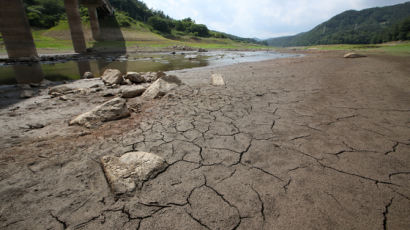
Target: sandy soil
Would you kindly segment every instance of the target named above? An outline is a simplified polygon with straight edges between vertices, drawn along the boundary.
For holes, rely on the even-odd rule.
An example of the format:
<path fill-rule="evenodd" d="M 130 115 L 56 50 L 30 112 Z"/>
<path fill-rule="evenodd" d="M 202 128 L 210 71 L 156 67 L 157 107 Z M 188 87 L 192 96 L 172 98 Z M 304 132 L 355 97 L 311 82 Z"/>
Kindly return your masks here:
<path fill-rule="evenodd" d="M 304 57 L 175 72 L 186 84 L 163 98 L 143 105 L 139 112 L 126 119 L 106 123 L 96 130 L 66 125 L 69 119 L 110 98 L 101 96 L 106 92 L 89 89 L 85 92 L 67 95 L 68 102 L 46 96 L 46 89 L 40 90 L 40 96 L 11 104 L 4 102 L 0 112 L 0 229 L 7 229 L 410 229 L 410 64 L 410 57 L 371 56 L 358 59 L 344 59 L 339 52 L 311 52 Z M 115 197 L 108 186 L 99 162 L 100 157 L 107 154 L 121 154 L 135 150 L 149 151 L 164 157 L 171 166 L 131 195 Z M 227 87 L 215 87 L 208 84 L 211 73 L 223 73 Z"/>

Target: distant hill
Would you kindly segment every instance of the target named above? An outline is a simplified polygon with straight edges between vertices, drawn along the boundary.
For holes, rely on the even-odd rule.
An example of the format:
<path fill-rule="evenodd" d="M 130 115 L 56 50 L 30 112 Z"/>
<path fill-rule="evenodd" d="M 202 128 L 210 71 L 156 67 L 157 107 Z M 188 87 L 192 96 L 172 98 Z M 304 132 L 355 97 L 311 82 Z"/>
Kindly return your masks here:
<path fill-rule="evenodd" d="M 290 36 L 268 39 L 266 41 L 269 45 L 282 47 L 291 46 L 321 45 L 328 44 L 362 44 L 379 43 L 398 40 L 410 40 L 410 2 L 405 3 L 392 6 L 372 8 L 359 11 L 352 10 L 346 11 L 315 27 L 315 28 L 307 32 L 301 33 L 294 36 Z"/>
<path fill-rule="evenodd" d="M 115 9 L 115 17 L 120 27 L 135 30 L 142 28 L 143 30 L 147 29 L 164 37 L 177 40 L 187 38 L 196 38 L 200 37 L 207 38 L 223 38 L 241 42 L 254 43 L 261 43 L 253 39 L 239 37 L 221 32 L 209 30 L 206 25 L 198 24 L 190 18 L 180 20 L 176 20 L 166 15 L 163 11 L 150 9 L 143 1 L 137 0 L 109 0 L 112 5 Z M 59 0 L 23 0 L 29 21 L 30 25 L 34 28 L 39 29 L 49 29 L 59 25 L 62 21 L 66 20 L 64 5 L 63 1 Z M 84 22 L 88 21 L 88 13 L 86 8 L 80 6 L 80 13 Z"/>

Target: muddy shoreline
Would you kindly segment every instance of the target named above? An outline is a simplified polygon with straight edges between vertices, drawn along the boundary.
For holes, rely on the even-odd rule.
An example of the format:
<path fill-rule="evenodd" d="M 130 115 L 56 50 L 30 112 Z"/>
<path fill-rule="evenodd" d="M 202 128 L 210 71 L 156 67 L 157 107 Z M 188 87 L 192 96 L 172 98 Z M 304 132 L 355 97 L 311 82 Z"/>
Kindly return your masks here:
<path fill-rule="evenodd" d="M 5 229 L 270 229 L 274 226 L 279 229 L 410 229 L 410 173 L 410 77 L 409 57 L 399 57 L 376 55 L 355 59 L 344 59 L 342 52 L 305 51 L 305 57 L 280 59 L 218 67 L 173 71 L 185 84 L 173 90 L 163 98 L 141 103 L 129 118 L 108 122 L 97 128 L 91 129 L 67 125 L 70 119 L 112 98 L 98 79 L 86 80 L 77 87 L 87 89 L 67 96 L 65 100 L 49 97 L 46 86 L 38 88 L 40 96 L 27 99 L 4 106 L 0 110 L 1 135 L 0 144 L 0 228 Z M 151 152 L 163 157 L 170 166 L 154 178 L 145 182 L 141 188 L 125 196 L 114 196 L 101 169 L 100 157 L 110 154 L 120 155 L 135 150 Z M 222 74 L 226 83 L 224 87 L 209 86 L 209 79 L 212 73 Z M 101 85 L 102 91 L 92 90 L 95 84 Z"/>

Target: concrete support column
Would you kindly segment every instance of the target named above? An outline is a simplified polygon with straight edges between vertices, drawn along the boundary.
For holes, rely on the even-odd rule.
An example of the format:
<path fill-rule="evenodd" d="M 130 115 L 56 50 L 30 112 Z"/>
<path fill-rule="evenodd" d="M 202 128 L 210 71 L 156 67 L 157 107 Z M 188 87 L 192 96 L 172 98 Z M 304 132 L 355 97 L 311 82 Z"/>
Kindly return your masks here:
<path fill-rule="evenodd" d="M 99 40 L 100 32 L 100 27 L 98 19 L 98 15 L 97 12 L 96 7 L 88 7 L 88 12 L 89 14 L 91 27 L 92 31 L 93 39 L 97 41 Z"/>
<path fill-rule="evenodd" d="M 0 31 L 2 34 L 9 58 L 34 58 L 38 57 L 30 28 L 25 12 L 22 0 L 0 0 Z"/>
<path fill-rule="evenodd" d="M 81 22 L 81 17 L 79 12 L 78 1 L 79 0 L 64 0 L 65 7 L 69 25 L 73 44 L 75 52 L 80 53 L 85 53 L 86 51 L 86 44 L 84 35 Z"/>

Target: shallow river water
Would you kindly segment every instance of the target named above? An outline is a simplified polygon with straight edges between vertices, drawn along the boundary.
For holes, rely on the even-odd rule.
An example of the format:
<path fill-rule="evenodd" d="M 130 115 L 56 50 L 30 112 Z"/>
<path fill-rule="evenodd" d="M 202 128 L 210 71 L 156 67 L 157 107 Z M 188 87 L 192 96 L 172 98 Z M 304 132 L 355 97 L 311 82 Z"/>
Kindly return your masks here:
<path fill-rule="evenodd" d="M 177 52 L 176 54 L 164 53 L 136 53 L 125 55 L 116 56 L 112 55 L 90 59 L 66 60 L 41 62 L 38 64 L 9 64 L 0 62 L 0 85 L 9 84 L 33 82 L 38 82 L 45 78 L 46 80 L 57 81 L 79 79 L 84 72 L 90 71 L 97 77 L 101 75 L 105 69 L 110 68 L 118 69 L 124 73 L 128 71 L 137 72 L 169 71 L 209 66 L 217 66 L 226 65 L 244 62 L 252 62 L 280 58 L 298 56 L 294 54 L 285 54 L 269 51 L 255 51 L 251 52 L 231 51 L 212 51 L 203 53 L 195 52 Z"/>

